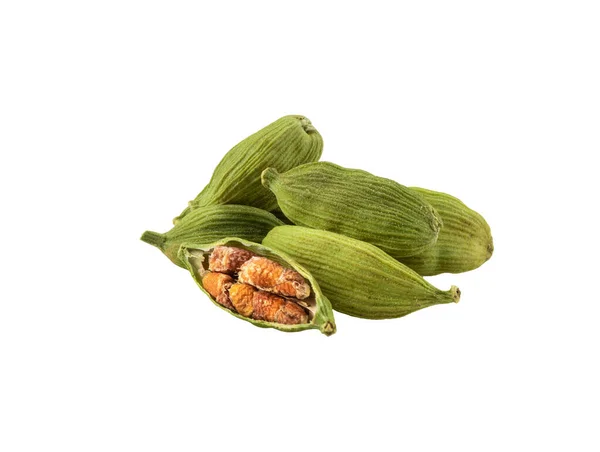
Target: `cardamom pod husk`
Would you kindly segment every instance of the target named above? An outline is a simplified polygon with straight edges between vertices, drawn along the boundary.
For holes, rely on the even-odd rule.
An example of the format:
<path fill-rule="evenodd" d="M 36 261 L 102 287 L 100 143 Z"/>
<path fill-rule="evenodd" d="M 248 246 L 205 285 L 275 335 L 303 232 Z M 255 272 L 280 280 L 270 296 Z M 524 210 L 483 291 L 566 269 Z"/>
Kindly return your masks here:
<path fill-rule="evenodd" d="M 273 328 L 287 332 L 293 332 L 311 329 L 317 329 L 328 336 L 336 332 L 336 327 L 330 301 L 324 296 L 316 279 L 301 265 L 285 253 L 260 244 L 238 238 L 225 238 L 209 244 L 185 243 L 180 247 L 179 258 L 184 264 L 201 290 L 207 294 L 213 303 L 234 316 L 260 327 Z M 271 276 L 267 270 L 262 268 L 248 269 L 248 265 L 263 265 L 265 260 L 271 261 L 271 267 L 278 267 L 283 271 L 283 275 L 295 274 L 308 285 L 308 291 L 304 286 L 298 299 L 280 295 L 274 289 L 285 285 L 273 286 L 273 290 L 269 289 L 264 277 Z M 274 317 L 284 322 L 290 320 L 290 310 L 282 309 L 292 303 L 296 310 L 303 310 L 305 316 L 301 323 L 289 324 L 265 320 L 270 317 L 268 311 L 273 309 L 273 300 L 283 307 Z M 250 311 L 246 312 L 247 305 L 243 299 L 247 292 L 255 293 L 254 318 L 248 316 Z M 211 257 L 214 250 L 221 251 L 233 251 L 247 255 L 242 259 L 221 254 L 212 262 Z M 226 265 L 222 267 L 213 268 L 212 264 Z M 240 278 L 243 272 L 245 279 Z M 219 291 L 219 296 L 213 296 Z"/>
<path fill-rule="evenodd" d="M 433 305 L 458 302 L 460 298 L 460 290 L 454 285 L 447 291 L 439 290 L 415 272 L 374 245 L 332 232 L 296 226 L 283 225 L 272 229 L 263 240 L 263 244 L 273 249 L 281 250 L 307 269 L 319 283 L 321 289 L 335 310 L 352 316 L 370 319 L 383 319 L 400 317 Z"/>
<path fill-rule="evenodd" d="M 149 231 L 143 233 L 141 240 L 158 248 L 174 263 L 182 268 L 186 268 L 178 256 L 179 248 L 184 242 L 201 243 L 210 243 L 225 237 L 239 237 L 254 242 L 260 242 L 272 228 L 284 224 L 272 214 L 264 210 L 249 206 L 237 205 L 216 205 L 198 208 L 193 211 L 166 233 L 160 233 Z"/>
<path fill-rule="evenodd" d="M 401 259 L 399 260 L 421 275 L 426 276 L 436 275 L 442 273 L 459 273 L 476 269 L 489 260 L 493 253 L 494 247 L 490 228 L 487 222 L 480 214 L 466 206 L 462 201 L 448 194 L 415 187 L 411 187 L 436 209 L 443 221 L 443 226 L 439 233 L 437 242 L 431 247 L 419 254 Z"/>
<path fill-rule="evenodd" d="M 267 189 L 261 185 L 260 174 L 266 167 L 274 167 L 283 172 L 304 163 L 318 161 L 322 153 L 323 145 L 322 137 L 305 116 L 291 115 L 281 118 L 240 142 L 227 153 L 216 167 L 210 181 L 205 187 L 180 215 L 173 220 L 174 224 L 181 220 L 191 211 L 200 207 L 218 204 L 240 204 L 252 206 L 269 211 L 277 207 L 275 196 Z"/>
<path fill-rule="evenodd" d="M 431 246 L 436 242 L 442 221 L 433 207 L 416 192 L 390 179 L 382 178 L 361 170 L 349 169 L 327 162 L 316 162 L 298 166 L 281 174 L 274 168 L 268 168 L 262 174 L 263 185 L 269 188 L 275 195 L 280 208 L 284 215 L 296 225 L 325 230 L 341 234 L 376 245 L 394 258 L 400 258 L 417 254 Z"/>

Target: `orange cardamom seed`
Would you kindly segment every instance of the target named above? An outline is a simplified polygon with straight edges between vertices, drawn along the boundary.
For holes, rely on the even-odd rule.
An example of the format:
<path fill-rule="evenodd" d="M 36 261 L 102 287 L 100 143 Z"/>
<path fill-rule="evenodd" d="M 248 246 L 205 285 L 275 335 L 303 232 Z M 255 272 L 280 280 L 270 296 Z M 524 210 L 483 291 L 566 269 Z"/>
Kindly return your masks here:
<path fill-rule="evenodd" d="M 233 311 L 237 311 L 231 302 L 228 293 L 228 289 L 233 285 L 233 278 L 227 274 L 211 272 L 207 272 L 202 279 L 202 284 L 206 291 L 220 304 Z"/>
<path fill-rule="evenodd" d="M 243 315 L 258 320 L 290 325 L 308 323 L 308 316 L 305 310 L 293 301 L 287 300 L 274 294 L 259 290 L 247 284 L 240 283 L 236 283 L 229 288 L 230 299 L 238 312 Z"/>
<path fill-rule="evenodd" d="M 252 252 L 241 248 L 224 246 L 216 246 L 212 252 L 209 259 L 209 270 L 219 272 L 230 274 L 233 274 L 238 272 L 242 264 L 256 255 Z"/>
<path fill-rule="evenodd" d="M 238 280 L 243 283 L 250 284 L 262 290 L 286 297 L 290 297 L 300 299 L 306 299 L 310 294 L 310 286 L 302 276 L 297 271 L 286 268 L 276 262 L 261 256 L 254 256 L 242 264 L 239 270 Z"/>
<path fill-rule="evenodd" d="M 247 284 L 235 283 L 230 287 L 229 292 L 230 300 L 237 312 L 246 317 L 252 317 L 254 309 L 253 304 L 253 297 L 256 290 L 255 288 Z"/>

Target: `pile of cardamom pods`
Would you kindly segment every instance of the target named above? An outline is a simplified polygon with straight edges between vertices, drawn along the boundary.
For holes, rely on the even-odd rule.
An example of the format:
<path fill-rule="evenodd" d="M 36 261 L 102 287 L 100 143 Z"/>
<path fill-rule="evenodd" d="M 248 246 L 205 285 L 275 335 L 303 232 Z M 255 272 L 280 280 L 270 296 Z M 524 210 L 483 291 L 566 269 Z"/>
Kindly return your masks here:
<path fill-rule="evenodd" d="M 323 147 L 322 137 L 306 117 L 293 115 L 283 117 L 240 142 L 223 156 L 206 186 L 173 221 L 174 227 L 166 233 L 145 232 L 140 239 L 158 248 L 175 264 L 189 271 L 199 287 L 218 306 L 235 316 L 257 326 L 289 331 L 318 329 L 328 336 L 336 331 L 333 310 L 367 319 L 397 318 L 431 305 L 459 302 L 460 292 L 454 285 L 447 291 L 440 290 L 425 280 L 423 276 L 465 272 L 479 267 L 492 256 L 493 244 L 490 228 L 484 218 L 453 196 L 417 187 L 408 188 L 394 181 L 359 170 L 345 168 L 332 163 L 319 161 Z"/>

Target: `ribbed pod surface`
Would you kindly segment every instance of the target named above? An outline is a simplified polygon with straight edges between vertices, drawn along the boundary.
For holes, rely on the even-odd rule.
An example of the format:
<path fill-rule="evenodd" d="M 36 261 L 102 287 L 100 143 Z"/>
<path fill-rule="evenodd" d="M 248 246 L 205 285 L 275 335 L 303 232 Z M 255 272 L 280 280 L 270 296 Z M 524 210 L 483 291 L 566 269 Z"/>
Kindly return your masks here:
<path fill-rule="evenodd" d="M 323 292 L 329 299 L 334 309 L 353 316 L 372 319 L 379 319 L 400 317 L 423 308 L 437 304 L 457 302 L 460 297 L 460 291 L 454 286 L 448 291 L 442 291 L 431 285 L 419 275 L 378 248 L 370 244 L 341 235 L 326 231 L 287 225 L 274 228 L 268 233 L 263 242 L 266 246 L 283 251 L 301 265 L 305 267 L 318 282 Z"/>
<path fill-rule="evenodd" d="M 284 224 L 272 214 L 264 210 L 253 207 L 240 205 L 215 205 L 196 209 L 188 214 L 183 220 L 179 222 L 169 231 L 163 234 L 147 231 L 142 236 L 142 240 L 159 248 L 172 262 L 181 267 L 185 268 L 178 256 L 179 248 L 183 242 L 204 243 L 210 243 L 226 237 L 236 237 L 259 243 L 272 228 Z"/>
<path fill-rule="evenodd" d="M 443 273 L 457 273 L 469 271 L 478 268 L 490 258 L 493 252 L 493 241 L 489 225 L 481 215 L 468 207 L 460 200 L 448 194 L 416 187 L 410 188 L 418 193 L 435 208 L 442 218 L 443 226 L 439 233 L 437 243 L 420 254 L 401 259 L 401 261 L 421 275 L 428 276 Z"/>
<path fill-rule="evenodd" d="M 304 163 L 317 161 L 322 154 L 323 142 L 321 135 L 304 116 L 290 115 L 281 118 L 240 142 L 227 153 L 214 170 L 211 180 L 202 191 L 178 217 L 173 220 L 175 224 L 191 211 L 199 207 L 218 204 L 240 204 L 252 206 L 269 211 L 277 207 L 275 196 L 267 189 L 261 185 L 261 172 L 268 167 L 273 167 L 283 172 Z"/>
<path fill-rule="evenodd" d="M 419 253 L 435 243 L 441 224 L 440 218 L 433 208 L 416 192 L 392 180 L 376 176 L 365 171 L 345 168 L 328 162 L 317 162 L 298 166 L 282 174 L 273 168 L 266 169 L 262 175 L 263 184 L 274 193 L 281 210 L 294 224 L 338 233 L 374 244 L 395 258 L 401 258 Z"/>

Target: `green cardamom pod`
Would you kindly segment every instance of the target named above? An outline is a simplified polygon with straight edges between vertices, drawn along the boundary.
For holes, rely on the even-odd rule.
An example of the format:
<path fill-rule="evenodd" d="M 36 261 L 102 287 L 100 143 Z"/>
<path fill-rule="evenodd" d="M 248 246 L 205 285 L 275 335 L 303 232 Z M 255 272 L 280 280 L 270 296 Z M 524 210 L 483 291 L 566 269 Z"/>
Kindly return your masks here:
<path fill-rule="evenodd" d="M 274 168 L 268 168 L 262 174 L 263 185 L 269 188 L 275 195 L 280 208 L 284 215 L 296 225 L 325 230 L 341 234 L 376 245 L 394 258 L 400 258 L 420 253 L 435 243 L 442 221 L 434 208 L 416 192 L 394 181 L 376 176 L 365 171 L 349 169 L 327 162 L 318 162 L 301 165 L 281 174 Z"/>
<path fill-rule="evenodd" d="M 204 243 L 210 243 L 225 237 L 239 237 L 254 242 L 260 242 L 271 228 L 284 224 L 271 213 L 254 207 L 239 205 L 215 205 L 196 209 L 179 222 L 169 231 L 163 234 L 151 231 L 147 231 L 142 234 L 141 240 L 159 248 L 172 262 L 181 267 L 185 268 L 184 264 L 178 259 L 178 251 L 183 242 Z"/>
<path fill-rule="evenodd" d="M 327 335 L 333 334 L 336 329 L 331 303 L 323 294 L 316 279 L 302 266 L 286 254 L 272 249 L 266 246 L 237 238 L 225 238 L 211 244 L 185 243 L 180 247 L 179 258 L 184 264 L 201 290 L 207 294 L 213 303 L 237 317 L 260 327 L 267 327 L 289 332 L 317 329 Z"/>
<path fill-rule="evenodd" d="M 403 316 L 423 308 L 439 304 L 457 302 L 460 298 L 460 290 L 454 285 L 447 291 L 440 290 L 430 284 L 415 272 L 390 256 L 374 245 L 332 232 L 296 226 L 283 225 L 272 229 L 263 240 L 264 245 L 284 252 L 301 265 L 305 267 L 318 282 L 324 294 L 331 302 L 333 309 L 343 313 L 362 318 L 375 319 L 395 318 Z"/>
<path fill-rule="evenodd" d="M 436 275 L 442 273 L 457 273 L 469 271 L 477 268 L 487 261 L 492 255 L 494 247 L 490 227 L 483 217 L 456 198 L 448 194 L 415 187 L 410 188 L 418 193 L 437 210 L 443 221 L 443 226 L 439 233 L 437 243 L 420 254 L 400 259 L 405 264 L 423 276 Z"/>
<path fill-rule="evenodd" d="M 323 147 L 322 137 L 305 116 L 289 115 L 281 118 L 240 142 L 227 153 L 216 167 L 209 183 L 181 214 L 173 220 L 175 224 L 193 210 L 199 207 L 218 204 L 238 204 L 249 205 L 269 211 L 277 208 L 277 202 L 274 195 L 261 185 L 260 174 L 266 167 L 273 167 L 281 171 L 286 171 L 298 165 L 319 160 Z"/>

